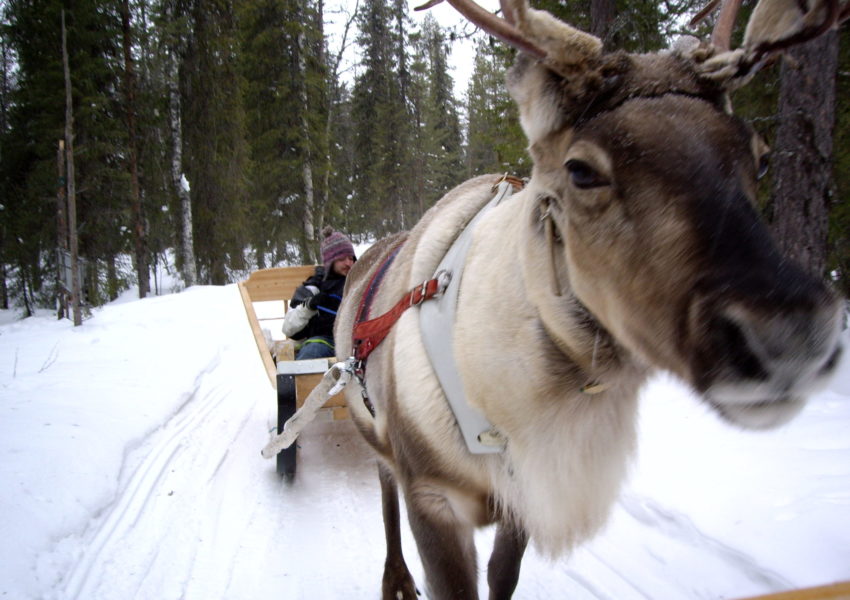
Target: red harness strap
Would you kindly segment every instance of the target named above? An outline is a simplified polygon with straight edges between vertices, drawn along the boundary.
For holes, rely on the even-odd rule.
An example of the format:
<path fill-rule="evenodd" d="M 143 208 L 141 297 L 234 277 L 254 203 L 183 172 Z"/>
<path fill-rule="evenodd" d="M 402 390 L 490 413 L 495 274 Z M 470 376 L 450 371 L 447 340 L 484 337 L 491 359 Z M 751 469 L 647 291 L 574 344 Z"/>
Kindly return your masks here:
<path fill-rule="evenodd" d="M 412 289 L 405 295 L 386 313 L 373 319 L 367 319 L 371 304 L 383 278 L 403 244 L 399 244 L 387 257 L 375 272 L 361 300 L 353 333 L 354 356 L 356 360 L 363 362 L 388 334 L 403 313 L 409 308 L 420 304 L 441 292 L 439 279 L 435 278 L 426 281 Z"/>
<path fill-rule="evenodd" d="M 352 334 L 353 340 L 354 358 L 364 364 L 367 357 L 384 339 L 401 316 L 408 308 L 418 305 L 443 291 L 440 280 L 435 277 L 416 286 L 403 297 L 386 313 L 376 318 L 367 320 L 372 302 L 382 280 L 404 243 L 402 240 L 387 256 L 374 273 L 360 301 L 355 325 Z M 496 185 L 502 181 L 507 181 L 518 190 L 524 186 L 522 179 L 505 175 Z"/>
<path fill-rule="evenodd" d="M 378 317 L 366 321 L 358 322 L 355 326 L 353 332 L 355 360 L 365 361 L 368 356 L 381 342 L 388 334 L 400 317 L 408 308 L 418 305 L 427 300 L 434 297 L 440 290 L 439 280 L 435 278 L 424 282 L 411 290 L 396 303 L 389 311 Z"/>

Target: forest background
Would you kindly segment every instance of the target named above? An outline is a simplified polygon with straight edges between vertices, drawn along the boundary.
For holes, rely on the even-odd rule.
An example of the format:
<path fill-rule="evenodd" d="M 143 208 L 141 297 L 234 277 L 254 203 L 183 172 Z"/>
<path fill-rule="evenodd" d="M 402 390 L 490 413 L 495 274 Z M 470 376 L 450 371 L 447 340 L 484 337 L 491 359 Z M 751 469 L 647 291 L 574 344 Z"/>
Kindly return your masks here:
<path fill-rule="evenodd" d="M 471 176 L 492 171 L 528 175 L 531 167 L 514 107 L 502 82 L 514 53 L 470 26 L 443 28 L 430 16 L 413 21 L 407 0 L 353 0 L 337 9 L 317 0 L 0 0 L 0 308 L 21 307 L 26 316 L 37 307 L 61 307 L 59 253 L 73 246 L 88 265 L 82 275 L 86 302 L 98 306 L 137 282 L 142 297 L 158 289 L 154 273 L 173 256 L 184 284 L 224 284 L 244 277 L 253 268 L 315 262 L 322 225 L 330 224 L 360 242 L 411 227 L 444 192 Z M 845 27 L 788 53 L 732 98 L 737 113 L 750 120 L 772 147 L 772 165 L 762 184 L 760 206 L 787 254 L 828 278 L 847 296 L 850 286 L 850 106 L 837 103 L 850 85 L 850 46 Z M 705 0 L 539 0 L 533 4 L 601 37 L 607 48 L 648 51 L 666 47 L 679 34 L 706 35 L 711 19 L 694 32 L 685 25 Z M 474 61 L 467 81 L 453 81 L 452 52 L 461 39 L 474 45 Z"/>

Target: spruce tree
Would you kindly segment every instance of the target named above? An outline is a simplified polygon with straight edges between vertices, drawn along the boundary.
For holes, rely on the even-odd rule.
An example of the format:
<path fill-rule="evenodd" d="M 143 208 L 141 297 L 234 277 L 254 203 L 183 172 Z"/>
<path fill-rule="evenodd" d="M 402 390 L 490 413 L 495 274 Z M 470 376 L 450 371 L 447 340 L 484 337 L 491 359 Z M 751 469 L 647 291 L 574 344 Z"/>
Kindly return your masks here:
<path fill-rule="evenodd" d="M 505 172 L 520 176 L 530 175 L 531 164 L 525 148 L 527 142 L 519 123 L 518 111 L 505 86 L 505 73 L 513 58 L 513 53 L 489 37 L 480 39 L 477 45 L 473 72 L 467 91 L 467 135 L 466 168 L 468 176 Z"/>
<path fill-rule="evenodd" d="M 406 26 L 401 4 L 389 5 L 386 0 L 365 0 L 358 17 L 362 57 L 361 64 L 362 70 L 354 85 L 352 110 L 354 153 L 354 178 L 350 209 L 357 228 L 379 235 L 409 227 L 413 222 L 405 206 L 412 187 L 412 172 L 415 167 L 411 153 L 412 139 L 412 116 L 408 106 L 410 81 L 405 44 Z"/>
<path fill-rule="evenodd" d="M 453 81 L 448 71 L 449 49 L 444 34 L 432 16 L 428 15 L 423 23 L 421 45 L 425 61 L 426 87 L 421 136 L 423 142 L 421 146 L 424 170 L 425 199 L 429 206 L 463 179 L 462 142 L 457 102 L 453 95 Z M 424 207 L 419 207 L 419 217 Z"/>
<path fill-rule="evenodd" d="M 50 0 L 27 2 L 13 0 L 7 3 L 9 24 L 7 40 L 18 58 L 18 81 L 11 107 L 1 169 L 4 197 L 8 199 L 8 222 L 15 238 L 22 241 L 14 247 L 12 260 L 17 266 L 17 294 L 28 303 L 32 300 L 44 302 L 54 293 L 51 285 L 43 289 L 43 282 L 52 280 L 55 239 L 55 201 L 55 184 L 57 175 L 56 145 L 64 129 L 64 91 L 60 31 L 61 2 Z M 89 260 L 89 300 L 95 302 L 114 296 L 123 283 L 114 269 L 116 257 L 126 248 L 128 179 L 120 158 L 124 154 L 126 138 L 120 110 L 120 17 L 113 7 L 91 2 L 76 2 L 67 15 L 69 57 L 75 115 L 75 162 L 79 185 L 78 206 L 81 254 Z M 99 268 L 106 266 L 106 277 L 98 278 Z"/>
<path fill-rule="evenodd" d="M 308 263 L 316 260 L 318 221 L 321 210 L 317 199 L 327 196 L 322 188 L 327 167 L 326 130 L 326 78 L 318 7 L 302 0 L 264 0 L 255 3 L 243 4 L 239 13 L 242 58 L 240 68 L 245 80 L 245 102 L 251 162 L 251 213 L 257 217 L 251 224 L 251 239 L 259 257 L 270 252 L 272 262 L 282 259 Z"/>
<path fill-rule="evenodd" d="M 210 284 L 223 284 L 231 281 L 230 270 L 244 270 L 243 246 L 247 238 L 245 225 L 248 192 L 246 173 L 248 154 L 245 138 L 245 118 L 242 102 L 242 84 L 236 61 L 238 55 L 233 3 L 229 0 L 193 1 L 188 12 L 192 34 L 188 41 L 183 69 L 182 93 L 184 152 L 186 171 L 192 190 L 195 255 L 200 267 L 199 280 Z"/>

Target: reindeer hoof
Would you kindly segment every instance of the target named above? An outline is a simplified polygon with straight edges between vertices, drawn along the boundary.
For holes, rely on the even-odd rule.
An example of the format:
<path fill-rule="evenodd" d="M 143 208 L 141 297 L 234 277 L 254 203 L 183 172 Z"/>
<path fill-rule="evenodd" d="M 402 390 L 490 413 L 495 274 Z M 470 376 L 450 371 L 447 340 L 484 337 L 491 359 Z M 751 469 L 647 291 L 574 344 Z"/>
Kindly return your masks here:
<path fill-rule="evenodd" d="M 384 581 L 382 588 L 382 596 L 383 600 L 415 600 L 421 595 L 414 583 L 412 577 L 409 576 L 401 580 L 392 582 Z"/>

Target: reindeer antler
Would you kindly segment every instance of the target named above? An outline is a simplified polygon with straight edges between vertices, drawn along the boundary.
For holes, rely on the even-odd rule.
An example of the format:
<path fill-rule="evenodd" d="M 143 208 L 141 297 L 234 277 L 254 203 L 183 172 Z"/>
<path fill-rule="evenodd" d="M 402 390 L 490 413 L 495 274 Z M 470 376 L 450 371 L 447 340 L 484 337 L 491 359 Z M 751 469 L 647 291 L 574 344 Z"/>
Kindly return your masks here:
<path fill-rule="evenodd" d="M 727 80 L 729 88 L 742 85 L 764 65 L 769 57 L 782 50 L 818 37 L 850 16 L 850 2 L 843 6 L 839 0 L 815 0 L 809 7 L 794 0 L 759 0 L 748 23 L 742 48 L 730 52 L 731 33 L 742 0 L 722 0 L 721 10 L 712 33 L 712 45 L 721 52 L 704 61 L 701 69 L 705 75 L 718 80 Z M 707 6 L 694 17 L 692 24 L 699 22 L 720 4 L 721 0 L 711 0 Z"/>
<path fill-rule="evenodd" d="M 509 13 L 503 5 L 502 9 L 507 18 L 501 19 L 487 11 L 471 0 L 446 0 L 448 3 L 471 22 L 479 27 L 484 31 L 498 38 L 512 46 L 541 60 L 546 58 L 547 52 L 525 37 L 516 27 L 512 18 L 507 16 Z M 444 0 L 432 0 L 423 5 L 414 8 L 418 11 L 430 9 Z"/>
<path fill-rule="evenodd" d="M 722 0 L 722 6 L 713 30 L 712 32 L 711 41 L 714 46 L 724 51 L 730 50 L 731 46 L 731 36 L 735 21 L 743 0 Z"/>
<path fill-rule="evenodd" d="M 575 66 L 586 63 L 601 54 L 602 44 L 599 39 L 558 20 L 545 11 L 539 11 L 529 7 L 527 0 L 500 0 L 502 13 L 505 18 L 500 18 L 482 8 L 472 0 L 445 0 L 471 22 L 490 34 L 543 62 L 557 72 L 566 75 L 574 71 Z M 443 0 L 431 0 L 424 5 L 417 7 L 416 10 L 429 9 Z"/>

